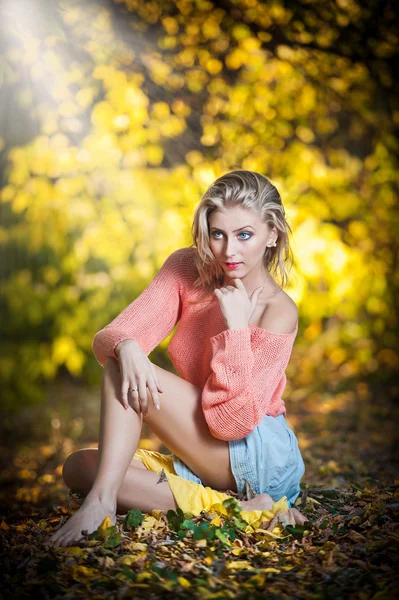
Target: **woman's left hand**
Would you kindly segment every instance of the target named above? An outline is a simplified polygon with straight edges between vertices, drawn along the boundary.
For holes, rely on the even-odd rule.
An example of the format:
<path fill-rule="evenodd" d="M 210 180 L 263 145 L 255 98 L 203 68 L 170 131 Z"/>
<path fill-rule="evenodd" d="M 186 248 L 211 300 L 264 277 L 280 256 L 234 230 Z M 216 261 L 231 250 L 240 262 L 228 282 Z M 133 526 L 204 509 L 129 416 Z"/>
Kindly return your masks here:
<path fill-rule="evenodd" d="M 215 290 L 214 292 L 218 299 L 222 313 L 228 328 L 247 328 L 250 319 L 255 309 L 258 297 L 262 290 L 263 286 L 256 288 L 249 297 L 243 282 L 238 277 L 232 280 L 233 285 L 229 285 Z"/>

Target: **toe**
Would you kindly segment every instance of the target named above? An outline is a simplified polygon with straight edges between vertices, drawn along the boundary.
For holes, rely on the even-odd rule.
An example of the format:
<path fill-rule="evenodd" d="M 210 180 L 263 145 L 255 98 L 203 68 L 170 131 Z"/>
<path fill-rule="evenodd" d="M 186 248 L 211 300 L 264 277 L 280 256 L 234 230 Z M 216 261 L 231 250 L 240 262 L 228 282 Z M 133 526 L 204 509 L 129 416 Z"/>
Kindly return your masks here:
<path fill-rule="evenodd" d="M 298 509 L 294 508 L 290 509 L 292 510 L 296 523 L 300 525 L 303 525 L 307 520 L 306 516 L 301 513 Z"/>

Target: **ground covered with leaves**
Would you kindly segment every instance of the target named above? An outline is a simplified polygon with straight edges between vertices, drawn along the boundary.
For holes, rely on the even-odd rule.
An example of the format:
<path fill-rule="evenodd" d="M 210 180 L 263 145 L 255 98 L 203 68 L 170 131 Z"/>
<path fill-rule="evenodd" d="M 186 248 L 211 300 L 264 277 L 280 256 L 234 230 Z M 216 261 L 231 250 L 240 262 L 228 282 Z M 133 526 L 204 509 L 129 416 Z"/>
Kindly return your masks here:
<path fill-rule="evenodd" d="M 26 442 L 17 448 L 1 447 L 0 523 L 2 598 L 177 598 L 205 598 L 335 599 L 386 600 L 397 597 L 396 559 L 399 549 L 399 478 L 397 474 L 395 419 L 383 411 L 375 411 L 367 421 L 356 411 L 307 412 L 304 403 L 299 413 L 292 412 L 291 421 L 298 435 L 307 470 L 301 484 L 302 490 L 295 506 L 308 518 L 304 526 L 281 524 L 276 534 L 276 519 L 262 522 L 252 533 L 240 516 L 240 508 L 234 497 L 197 517 L 183 514 L 180 510 L 145 514 L 134 508 L 124 515 L 118 515 L 115 527 L 106 519 L 99 529 L 71 547 L 46 550 L 45 543 L 56 528 L 60 527 L 78 507 L 80 502 L 76 492 L 69 492 L 61 479 L 62 465 L 67 455 L 81 445 L 57 431 L 48 443 Z"/>

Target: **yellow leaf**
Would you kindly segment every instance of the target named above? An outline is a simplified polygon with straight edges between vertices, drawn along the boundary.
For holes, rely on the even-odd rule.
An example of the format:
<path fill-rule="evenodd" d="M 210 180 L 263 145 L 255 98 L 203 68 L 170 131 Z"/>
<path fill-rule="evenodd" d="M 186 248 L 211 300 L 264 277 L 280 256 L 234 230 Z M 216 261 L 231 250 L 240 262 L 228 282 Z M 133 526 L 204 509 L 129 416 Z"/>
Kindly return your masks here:
<path fill-rule="evenodd" d="M 110 515 L 107 515 L 99 526 L 98 529 L 98 531 L 102 537 L 105 537 L 107 535 L 106 530 L 110 527 L 112 527 L 112 523 L 110 517 Z"/>
<path fill-rule="evenodd" d="M 288 511 L 289 507 L 288 505 L 288 501 L 286 496 L 283 496 L 279 501 L 275 502 L 272 506 L 272 513 L 274 514 L 278 511 L 276 510 L 280 510 L 283 512 Z"/>
<path fill-rule="evenodd" d="M 236 556 L 240 555 L 245 549 L 243 548 L 235 548 L 231 553 Z"/>
<path fill-rule="evenodd" d="M 228 514 L 228 512 L 225 506 L 221 503 L 215 503 L 209 508 L 209 512 L 214 511 L 220 514 L 227 516 Z"/>
<path fill-rule="evenodd" d="M 125 548 L 130 551 L 138 551 L 142 552 L 147 550 L 147 545 L 146 543 L 136 542 L 130 542 L 126 544 Z"/>
<path fill-rule="evenodd" d="M 280 531 L 279 527 L 277 525 L 273 530 L 273 532 L 270 532 L 266 530 L 262 529 L 258 529 L 254 532 L 259 536 L 263 536 L 272 538 L 277 539 L 281 538 L 281 536 L 276 534 L 275 532 L 279 533 Z"/>
<path fill-rule="evenodd" d="M 279 573 L 280 571 L 279 569 L 275 569 L 275 568 L 270 567 L 265 569 L 264 568 L 264 572 L 271 573 Z"/>
<path fill-rule="evenodd" d="M 4 521 L 2 521 L 0 525 L 0 528 L 4 530 L 9 530 L 10 528 L 6 522 Z"/>
<path fill-rule="evenodd" d="M 145 554 L 140 554 L 136 555 L 125 555 L 119 559 L 117 560 L 118 564 L 120 564 L 130 566 L 136 562 L 140 561 L 143 558 L 141 557 Z"/>
<path fill-rule="evenodd" d="M 67 548 L 65 552 L 66 555 L 78 556 L 82 556 L 83 555 L 83 551 L 80 547 L 76 546 L 72 546 L 72 547 Z"/>
<path fill-rule="evenodd" d="M 153 529 L 155 522 L 156 524 L 157 519 L 156 519 L 152 516 L 147 516 L 142 522 L 140 526 L 143 532 L 148 532 L 152 529 Z"/>
<path fill-rule="evenodd" d="M 162 510 L 158 509 L 153 509 L 151 514 L 155 519 L 159 520 L 161 519 L 163 514 L 164 514 Z"/>
<path fill-rule="evenodd" d="M 230 561 L 226 563 L 226 565 L 227 569 L 231 570 L 240 569 L 253 569 L 253 568 L 250 562 L 245 560 L 240 560 L 242 561 Z"/>
<path fill-rule="evenodd" d="M 251 584 L 254 586 L 263 586 L 265 582 L 265 575 L 262 573 L 257 573 L 248 579 L 247 583 Z"/>
<path fill-rule="evenodd" d="M 95 569 L 83 566 L 73 566 L 71 570 L 71 575 L 74 580 L 81 583 L 85 583 L 89 579 L 96 577 L 98 575 L 98 571 Z"/>
<path fill-rule="evenodd" d="M 138 573 L 136 576 L 136 580 L 137 582 L 141 582 L 152 578 L 152 574 L 148 572 L 141 572 L 143 573 Z"/>
<path fill-rule="evenodd" d="M 191 583 L 185 578 L 181 576 L 179 578 L 178 576 L 178 581 L 183 587 L 188 588 L 191 586 Z"/>
<path fill-rule="evenodd" d="M 244 532 L 248 534 L 252 534 L 254 530 L 252 526 L 250 525 L 248 525 L 244 528 Z"/>
<path fill-rule="evenodd" d="M 210 521 L 210 523 L 211 525 L 220 526 L 221 522 L 221 520 L 220 515 L 218 515 Z"/>

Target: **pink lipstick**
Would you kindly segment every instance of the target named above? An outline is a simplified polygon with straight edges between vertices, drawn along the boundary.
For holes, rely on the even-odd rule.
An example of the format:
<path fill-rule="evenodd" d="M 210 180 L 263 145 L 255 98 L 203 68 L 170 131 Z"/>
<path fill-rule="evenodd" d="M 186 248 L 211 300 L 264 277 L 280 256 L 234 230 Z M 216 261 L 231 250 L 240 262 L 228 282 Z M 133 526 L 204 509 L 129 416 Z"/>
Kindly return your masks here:
<path fill-rule="evenodd" d="M 233 270 L 238 268 L 242 263 L 227 263 L 227 262 L 225 263 L 227 268 Z"/>

